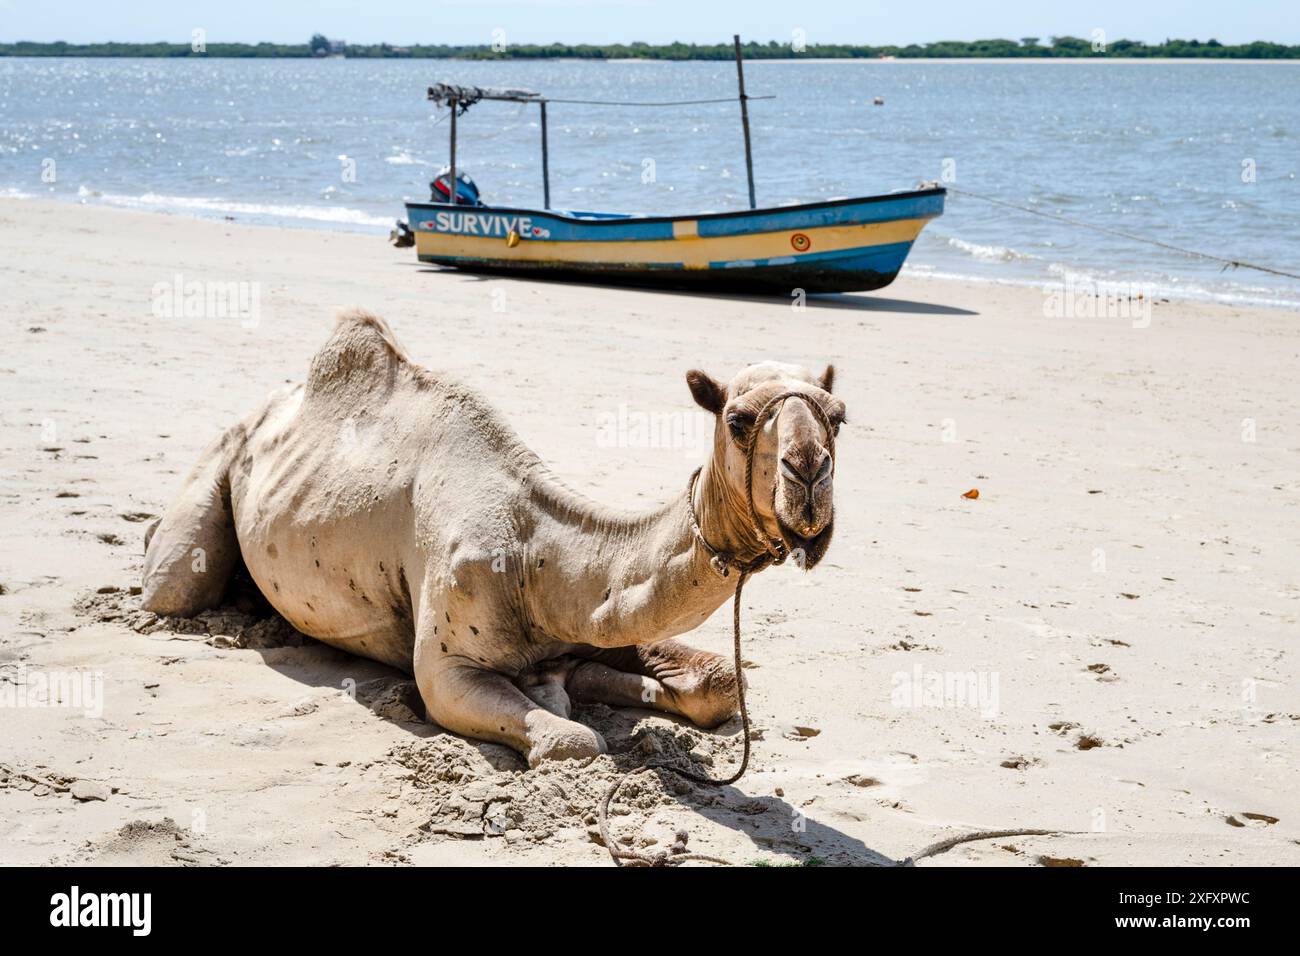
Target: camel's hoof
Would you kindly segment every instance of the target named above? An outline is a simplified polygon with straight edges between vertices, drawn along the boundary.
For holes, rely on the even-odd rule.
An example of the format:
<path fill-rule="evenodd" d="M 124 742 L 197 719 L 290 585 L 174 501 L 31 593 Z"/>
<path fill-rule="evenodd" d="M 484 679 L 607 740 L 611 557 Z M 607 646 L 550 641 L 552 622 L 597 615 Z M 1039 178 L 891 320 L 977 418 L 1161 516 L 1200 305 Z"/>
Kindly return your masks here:
<path fill-rule="evenodd" d="M 529 768 L 533 768 L 545 760 L 588 759 L 608 751 L 603 737 L 595 731 L 580 724 L 571 725 L 544 733 L 534 741 L 528 755 Z"/>

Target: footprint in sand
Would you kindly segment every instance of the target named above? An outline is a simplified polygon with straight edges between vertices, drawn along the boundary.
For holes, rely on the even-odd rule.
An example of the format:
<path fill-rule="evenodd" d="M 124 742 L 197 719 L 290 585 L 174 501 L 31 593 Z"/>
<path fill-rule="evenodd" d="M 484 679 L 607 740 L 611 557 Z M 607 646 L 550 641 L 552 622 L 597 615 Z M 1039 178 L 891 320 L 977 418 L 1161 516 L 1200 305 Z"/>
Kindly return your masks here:
<path fill-rule="evenodd" d="M 856 787 L 863 788 L 873 787 L 881 785 L 881 781 L 877 778 L 860 774 L 852 774 L 842 779 L 843 781 Z M 778 796 L 782 795 L 778 792 Z"/>
<path fill-rule="evenodd" d="M 1035 757 L 1015 756 L 1002 761 L 998 766 L 1009 769 L 1023 770 L 1042 765 L 1041 759 Z"/>
<path fill-rule="evenodd" d="M 1096 735 L 1080 732 L 1075 741 L 1075 748 L 1079 750 L 1088 750 L 1105 746 L 1104 740 Z M 1076 722 L 1065 720 L 1059 720 L 1048 725 L 1049 730 L 1062 737 L 1068 736 L 1071 732 L 1079 729 L 1080 725 Z"/>
<path fill-rule="evenodd" d="M 1255 812 L 1241 812 L 1240 816 L 1251 822 L 1243 822 L 1232 815 L 1225 816 L 1225 822 L 1234 827 L 1249 827 L 1260 828 L 1273 825 L 1279 822 L 1279 818 L 1266 814 Z"/>
<path fill-rule="evenodd" d="M 803 725 L 792 725 L 784 728 L 782 734 L 785 739 L 800 742 L 805 742 L 821 734 L 821 729 Z"/>

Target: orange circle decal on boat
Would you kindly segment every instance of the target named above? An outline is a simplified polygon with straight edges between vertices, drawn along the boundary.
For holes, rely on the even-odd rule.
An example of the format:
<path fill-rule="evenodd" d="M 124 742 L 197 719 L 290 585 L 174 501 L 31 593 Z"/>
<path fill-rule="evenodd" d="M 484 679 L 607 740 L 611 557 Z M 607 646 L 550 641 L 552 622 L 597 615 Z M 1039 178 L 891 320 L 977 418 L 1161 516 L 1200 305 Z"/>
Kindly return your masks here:
<path fill-rule="evenodd" d="M 803 233 L 796 233 L 791 236 L 791 244 L 795 251 L 800 252 L 805 252 L 811 247 L 811 241 L 807 235 Z"/>

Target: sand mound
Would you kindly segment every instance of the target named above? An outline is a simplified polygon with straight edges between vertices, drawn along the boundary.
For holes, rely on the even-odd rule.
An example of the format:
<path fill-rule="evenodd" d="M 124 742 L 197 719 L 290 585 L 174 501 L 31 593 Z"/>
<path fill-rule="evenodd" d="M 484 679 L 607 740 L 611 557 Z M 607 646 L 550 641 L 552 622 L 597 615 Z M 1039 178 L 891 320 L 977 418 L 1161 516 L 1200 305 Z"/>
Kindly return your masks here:
<path fill-rule="evenodd" d="M 558 836 L 568 839 L 581 834 L 599 844 L 596 808 L 607 788 L 626 771 L 652 761 L 710 774 L 714 762 L 728 767 L 740 740 L 735 737 L 715 737 L 651 716 L 613 710 L 600 704 L 576 709 L 573 717 L 603 733 L 611 751 L 591 761 L 550 761 L 530 771 L 514 751 L 496 745 L 469 741 L 447 734 L 392 749 L 387 758 L 405 769 L 429 820 L 420 829 L 431 837 L 472 839 L 502 837 L 539 843 Z M 721 794 L 716 788 L 694 784 L 663 770 L 630 778 L 621 789 L 612 810 L 612 830 L 623 844 L 651 846 L 662 838 L 640 832 L 639 821 L 661 807 L 688 803 L 698 808 L 720 802 Z"/>
<path fill-rule="evenodd" d="M 85 841 L 80 848 L 55 857 L 47 864 L 53 866 L 73 866 L 88 865 L 111 866 L 217 866 L 230 864 L 230 860 L 218 855 L 201 843 L 202 833 L 198 826 L 190 829 L 181 828 L 170 816 L 156 820 L 134 819 L 100 838 Z"/>
<path fill-rule="evenodd" d="M 285 619 L 266 606 L 261 607 L 254 603 L 229 605 L 203 612 L 191 618 L 166 616 L 162 617 L 140 608 L 140 587 L 121 588 L 106 585 L 93 592 L 81 595 L 73 604 L 77 612 L 99 623 L 119 623 L 139 633 L 149 634 L 164 631 L 180 635 L 192 635 L 214 646 L 254 649 L 303 646 L 314 641 L 293 628 Z"/>
<path fill-rule="evenodd" d="M 157 821 L 132 820 L 103 840 L 87 842 L 83 850 L 75 856 L 78 862 L 111 866 L 119 865 L 140 866 L 185 866 L 220 865 L 226 862 L 198 844 L 196 833 L 182 829 L 169 816 Z"/>

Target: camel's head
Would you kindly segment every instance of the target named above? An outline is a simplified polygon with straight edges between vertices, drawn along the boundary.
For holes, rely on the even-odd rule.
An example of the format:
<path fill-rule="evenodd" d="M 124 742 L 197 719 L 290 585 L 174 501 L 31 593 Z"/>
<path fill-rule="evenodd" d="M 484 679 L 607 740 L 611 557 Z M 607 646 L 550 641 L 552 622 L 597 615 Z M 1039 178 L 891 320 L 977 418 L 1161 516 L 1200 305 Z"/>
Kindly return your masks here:
<path fill-rule="evenodd" d="M 812 568 L 827 551 L 833 528 L 833 465 L 825 426 L 802 399 L 786 398 L 757 430 L 756 417 L 771 398 L 792 390 L 805 395 L 823 411 L 834 433 L 845 419 L 845 403 L 831 394 L 835 370 L 831 365 L 818 377 L 802 367 L 768 361 L 745 368 L 726 385 L 699 371 L 688 372 L 687 381 L 696 403 L 716 417 L 714 463 L 723 467 L 727 498 L 748 529 L 745 470 L 749 444 L 754 441 L 753 502 L 764 531 L 771 537 L 783 537 L 792 550 L 802 551 L 802 566 Z"/>

